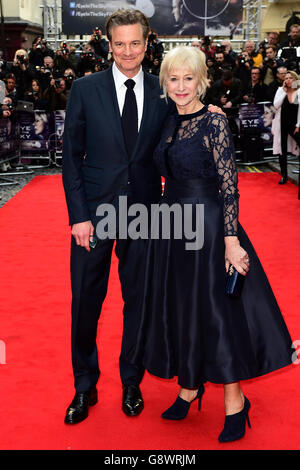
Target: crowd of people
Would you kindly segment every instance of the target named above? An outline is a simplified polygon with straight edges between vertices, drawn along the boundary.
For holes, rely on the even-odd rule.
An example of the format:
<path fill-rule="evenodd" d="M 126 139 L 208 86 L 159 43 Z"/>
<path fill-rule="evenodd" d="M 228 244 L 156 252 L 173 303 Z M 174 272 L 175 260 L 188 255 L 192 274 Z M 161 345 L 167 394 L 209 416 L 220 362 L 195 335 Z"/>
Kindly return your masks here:
<path fill-rule="evenodd" d="M 214 104 L 223 109 L 228 116 L 237 111 L 242 103 L 274 102 L 277 90 L 284 85 L 287 72 L 292 71 L 298 76 L 300 72 L 300 59 L 297 55 L 300 44 L 300 24 L 292 24 L 289 29 L 288 39 L 280 44 L 278 31 L 273 31 L 256 47 L 252 40 L 245 42 L 243 49 L 240 53 L 233 50 L 229 40 L 223 40 L 217 45 L 212 38 L 205 36 L 200 40 L 193 40 L 191 45 L 204 51 L 208 68 L 209 87 L 204 100 L 206 104 Z M 109 51 L 109 42 L 104 38 L 100 29 L 95 27 L 88 43 L 76 48 L 66 42 L 61 42 L 59 49 L 55 52 L 41 35 L 35 38 L 29 50 L 20 49 L 15 52 L 14 61 L 6 63 L 0 59 L 0 79 L 6 84 L 1 101 L 2 105 L 0 113 L 3 117 L 12 116 L 18 100 L 33 102 L 34 109 L 49 111 L 65 110 L 72 83 L 78 78 L 104 70 L 112 64 L 113 58 Z M 154 75 L 159 75 L 161 63 L 165 53 L 163 44 L 155 31 L 151 30 L 148 39 L 148 45 L 142 65 L 145 70 Z M 293 86 L 300 87 L 296 82 Z"/>

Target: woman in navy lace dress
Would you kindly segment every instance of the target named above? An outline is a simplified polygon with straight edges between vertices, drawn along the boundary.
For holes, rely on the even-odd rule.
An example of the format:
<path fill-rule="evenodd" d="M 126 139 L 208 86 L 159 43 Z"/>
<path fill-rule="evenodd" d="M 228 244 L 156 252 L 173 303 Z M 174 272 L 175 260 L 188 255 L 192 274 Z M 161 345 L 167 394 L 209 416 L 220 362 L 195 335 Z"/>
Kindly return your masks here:
<path fill-rule="evenodd" d="M 248 415 L 250 403 L 241 390 L 239 381 L 256 377 L 286 366 L 292 362 L 292 342 L 267 278 L 251 243 L 238 221 L 238 193 L 235 154 L 227 121 L 223 115 L 209 113 L 201 101 L 207 86 L 207 72 L 204 55 L 195 47 L 178 47 L 168 53 L 162 64 L 160 79 L 165 92 L 176 104 L 177 112 L 168 119 L 154 157 L 157 167 L 165 179 L 165 188 L 161 202 L 174 209 L 169 237 L 152 238 L 149 243 L 144 295 L 136 349 L 133 353 L 133 360 L 142 359 L 148 372 L 163 378 L 178 376 L 178 382 L 181 388 L 174 404 L 162 414 L 162 418 L 175 420 L 185 418 L 192 401 L 197 399 L 200 408 L 205 382 L 224 384 L 225 412 L 225 426 L 219 437 L 220 443 L 239 439 L 244 435 L 246 420 L 250 424 Z M 226 273 L 231 263 L 245 278 L 242 294 L 237 299 L 225 294 Z M 190 244 L 191 220 L 198 235 L 202 233 L 203 243 L 196 248 Z M 178 236 L 180 224 L 175 214 L 175 206 L 182 210 L 182 236 Z M 166 222 L 166 213 L 160 220 Z"/>

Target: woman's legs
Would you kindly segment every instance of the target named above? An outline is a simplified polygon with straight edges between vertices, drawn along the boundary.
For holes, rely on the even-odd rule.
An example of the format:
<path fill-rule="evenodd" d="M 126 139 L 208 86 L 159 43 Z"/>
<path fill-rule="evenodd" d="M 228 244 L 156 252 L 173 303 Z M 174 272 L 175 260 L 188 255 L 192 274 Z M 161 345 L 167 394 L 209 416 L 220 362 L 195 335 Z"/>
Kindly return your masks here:
<path fill-rule="evenodd" d="M 230 415 L 238 413 L 243 409 L 244 405 L 244 396 L 240 386 L 240 382 L 234 382 L 236 383 L 224 384 L 224 397 L 225 413 L 226 415 Z"/>

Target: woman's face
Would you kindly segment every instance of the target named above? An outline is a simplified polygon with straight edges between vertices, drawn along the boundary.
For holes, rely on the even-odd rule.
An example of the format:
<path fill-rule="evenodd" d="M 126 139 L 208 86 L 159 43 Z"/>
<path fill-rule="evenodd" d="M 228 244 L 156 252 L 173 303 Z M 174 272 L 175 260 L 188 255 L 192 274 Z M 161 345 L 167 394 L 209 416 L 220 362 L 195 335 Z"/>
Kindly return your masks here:
<path fill-rule="evenodd" d="M 186 113 L 193 112 L 194 107 L 199 103 L 198 93 L 199 79 L 190 69 L 186 68 L 179 68 L 171 70 L 166 82 L 167 90 L 169 97 L 176 103 L 177 107 Z"/>
<path fill-rule="evenodd" d="M 33 81 L 32 84 L 32 89 L 34 92 L 38 92 L 39 90 L 39 86 L 37 82 L 35 81 Z"/>
<path fill-rule="evenodd" d="M 287 88 L 292 88 L 293 83 L 295 80 L 292 76 L 291 74 L 287 73 L 285 77 L 285 84 Z"/>
<path fill-rule="evenodd" d="M 265 106 L 263 117 L 264 126 L 266 127 L 270 127 L 272 124 L 273 117 L 273 113 L 271 109 L 271 108 Z"/>
<path fill-rule="evenodd" d="M 42 133 L 44 129 L 44 123 L 42 119 L 40 117 L 36 116 L 34 123 L 34 130 L 37 135 Z"/>

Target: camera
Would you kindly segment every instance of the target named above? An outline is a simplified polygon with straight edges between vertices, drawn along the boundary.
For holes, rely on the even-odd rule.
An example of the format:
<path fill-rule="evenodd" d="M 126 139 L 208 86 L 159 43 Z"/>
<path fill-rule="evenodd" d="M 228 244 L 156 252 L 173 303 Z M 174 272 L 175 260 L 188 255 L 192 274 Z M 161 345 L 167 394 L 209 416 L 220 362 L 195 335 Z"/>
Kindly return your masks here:
<path fill-rule="evenodd" d="M 65 55 L 69 53 L 69 49 L 65 48 L 62 49 L 62 54 Z"/>
<path fill-rule="evenodd" d="M 38 42 L 36 46 L 36 49 L 41 49 L 42 47 L 42 43 L 40 42 Z"/>
<path fill-rule="evenodd" d="M 63 79 L 59 78 L 56 78 L 54 81 L 56 89 L 57 88 L 61 88 L 61 80 Z"/>
<path fill-rule="evenodd" d="M 74 78 L 73 74 L 69 73 L 68 75 L 64 75 L 64 79 L 67 80 L 68 80 L 72 81 Z"/>
<path fill-rule="evenodd" d="M 6 106 L 9 111 L 13 111 L 14 109 L 14 105 L 12 103 L 8 103 L 7 105 L 6 103 Z"/>
<path fill-rule="evenodd" d="M 238 56 L 238 61 L 239 65 L 245 65 L 248 60 L 247 60 L 245 55 L 241 54 L 243 55 Z"/>
<path fill-rule="evenodd" d="M 269 66 L 276 65 L 276 60 L 274 59 L 269 58 L 265 57 L 264 60 L 264 64 L 267 65 L 271 65 Z"/>
<path fill-rule="evenodd" d="M 23 55 L 17 55 L 16 57 L 20 64 L 24 64 L 25 62 L 25 56 Z"/>
<path fill-rule="evenodd" d="M 94 58 L 94 53 L 90 51 L 88 52 L 84 52 L 82 55 L 83 58 L 87 58 L 90 59 Z"/>

